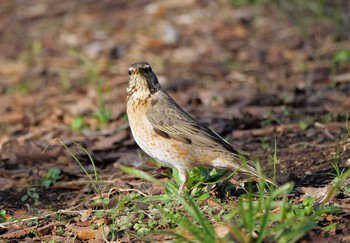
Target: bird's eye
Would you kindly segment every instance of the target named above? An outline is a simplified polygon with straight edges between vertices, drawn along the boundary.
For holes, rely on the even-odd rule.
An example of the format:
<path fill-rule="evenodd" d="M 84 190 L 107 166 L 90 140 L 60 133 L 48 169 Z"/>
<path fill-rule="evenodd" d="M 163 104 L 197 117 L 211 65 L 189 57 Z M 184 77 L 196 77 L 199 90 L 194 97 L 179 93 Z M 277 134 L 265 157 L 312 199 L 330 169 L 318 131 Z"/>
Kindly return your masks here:
<path fill-rule="evenodd" d="M 131 75 L 132 74 L 130 70 L 129 69 L 128 73 L 130 77 Z"/>

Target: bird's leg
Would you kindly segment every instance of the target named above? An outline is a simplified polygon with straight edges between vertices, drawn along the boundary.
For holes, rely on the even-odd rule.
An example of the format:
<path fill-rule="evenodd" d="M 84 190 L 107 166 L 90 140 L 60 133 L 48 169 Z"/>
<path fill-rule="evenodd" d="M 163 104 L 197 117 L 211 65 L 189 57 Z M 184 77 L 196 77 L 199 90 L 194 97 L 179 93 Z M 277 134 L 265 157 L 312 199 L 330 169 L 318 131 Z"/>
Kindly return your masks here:
<path fill-rule="evenodd" d="M 181 195 L 183 188 L 184 188 L 188 178 L 187 178 L 188 176 L 186 171 L 182 169 L 178 169 L 179 175 L 179 177 L 182 183 L 181 184 L 178 191 L 178 194 Z"/>

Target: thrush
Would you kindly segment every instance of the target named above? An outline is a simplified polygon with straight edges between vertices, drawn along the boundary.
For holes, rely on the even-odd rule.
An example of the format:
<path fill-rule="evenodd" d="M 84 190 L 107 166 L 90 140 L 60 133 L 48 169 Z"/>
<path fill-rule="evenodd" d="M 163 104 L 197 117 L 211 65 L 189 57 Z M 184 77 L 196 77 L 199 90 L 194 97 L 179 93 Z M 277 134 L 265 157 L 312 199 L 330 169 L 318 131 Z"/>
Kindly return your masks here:
<path fill-rule="evenodd" d="M 188 178 L 188 170 L 195 166 L 211 167 L 229 170 L 236 170 L 256 176 L 260 174 L 250 165 L 242 163 L 240 159 L 241 151 L 237 149 L 212 130 L 195 119 L 187 113 L 161 88 L 156 75 L 153 71 L 151 65 L 145 61 L 132 64 L 129 68 L 129 83 L 127 89 L 127 114 L 132 134 L 136 142 L 143 151 L 167 167 L 174 167 L 178 170 L 181 183 L 179 190 L 180 195 Z"/>

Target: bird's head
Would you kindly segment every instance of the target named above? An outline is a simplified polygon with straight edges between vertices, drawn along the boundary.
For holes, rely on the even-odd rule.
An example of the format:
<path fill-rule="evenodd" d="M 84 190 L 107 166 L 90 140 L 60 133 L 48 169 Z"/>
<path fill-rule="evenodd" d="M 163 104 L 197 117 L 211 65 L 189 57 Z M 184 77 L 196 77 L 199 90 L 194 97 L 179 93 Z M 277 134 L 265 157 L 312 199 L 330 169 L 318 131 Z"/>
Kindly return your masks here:
<path fill-rule="evenodd" d="M 136 92 L 148 92 L 151 94 L 153 94 L 159 91 L 161 87 L 155 74 L 152 69 L 151 65 L 149 63 L 145 62 L 139 62 L 131 65 L 128 70 L 129 74 L 129 85 L 126 91 L 130 95 Z"/>

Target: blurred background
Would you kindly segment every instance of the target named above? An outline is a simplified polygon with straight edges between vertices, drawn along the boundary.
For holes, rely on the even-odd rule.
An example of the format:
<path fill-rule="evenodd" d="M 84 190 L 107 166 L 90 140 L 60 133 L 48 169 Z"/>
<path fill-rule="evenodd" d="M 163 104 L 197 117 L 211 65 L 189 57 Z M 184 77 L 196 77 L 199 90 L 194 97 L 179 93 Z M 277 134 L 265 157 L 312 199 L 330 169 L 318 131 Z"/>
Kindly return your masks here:
<path fill-rule="evenodd" d="M 274 138 L 279 138 L 278 146 L 287 151 L 280 169 L 285 171 L 301 162 L 294 157 L 289 158 L 291 143 L 295 146 L 293 152 L 300 151 L 298 143 L 302 140 L 307 144 L 331 142 L 330 148 L 345 130 L 335 130 L 343 126 L 350 109 L 350 15 L 350 3 L 346 1 L 316 0 L 312 1 L 242 0 L 207 1 L 203 0 L 165 1 L 109 1 L 21 0 L 15 1 L 1 1 L 0 16 L 0 146 L 4 168 L 9 159 L 16 166 L 29 159 L 43 156 L 38 154 L 52 139 L 59 138 L 68 143 L 74 140 L 93 151 L 95 158 L 105 166 L 110 162 L 127 163 L 136 157 L 125 152 L 132 148 L 132 155 L 137 149 L 128 129 L 125 105 L 128 67 L 134 62 L 145 61 L 150 62 L 162 85 L 181 106 L 239 147 L 248 151 L 255 151 L 256 156 L 264 159 L 273 147 Z M 311 156 L 301 157 L 302 161 L 314 156 L 318 166 L 327 167 L 327 153 L 322 160 L 318 159 L 319 153 L 318 149 L 310 149 Z M 52 160 L 58 156 L 54 154 Z"/>
<path fill-rule="evenodd" d="M 314 118 L 307 118 L 304 109 L 293 111 L 288 106 L 308 108 L 308 114 L 324 116 L 329 120 L 342 121 L 349 112 L 350 20 L 350 3 L 346 1 L 315 0 L 311 1 L 241 0 L 207 1 L 203 0 L 165 1 L 87 1 L 28 0 L 22 1 L 9 1 L 3 0 L 0 9 L 0 103 L 0 145 L 13 136 L 22 136 L 36 129 L 52 130 L 44 138 L 39 131 L 31 136 L 46 140 L 71 131 L 114 129 L 125 124 L 125 88 L 127 84 L 127 69 L 133 62 L 146 61 L 151 63 L 162 85 L 187 110 L 204 121 L 212 124 L 218 132 L 226 134 L 234 129 L 259 128 L 268 124 L 302 120 L 302 126 L 307 127 L 314 122 Z M 281 114 L 272 111 L 271 106 L 282 110 Z"/>
<path fill-rule="evenodd" d="M 190 114 L 202 121 L 239 148 L 249 152 L 256 161 L 260 161 L 264 171 L 270 176 L 273 172 L 273 163 L 277 163 L 277 176 L 283 175 L 282 181 L 294 180 L 296 186 L 321 185 L 331 166 L 350 166 L 348 113 L 350 109 L 350 1 L 340 0 L 285 1 L 281 0 L 175 0 L 161 1 L 99 0 L 0 0 L 0 208 L 6 208 L 8 215 L 19 214 L 18 208 L 24 208 L 27 204 L 35 208 L 64 208 L 84 202 L 83 207 L 91 207 L 94 193 L 85 174 L 62 144 L 51 142 L 56 138 L 61 139 L 81 161 L 88 172 L 93 173 L 94 169 L 84 151 L 76 148 L 72 141 L 76 141 L 90 152 L 100 174 L 102 193 L 114 188 L 120 195 L 129 188 L 157 195 L 164 190 L 155 184 L 127 176 L 117 168 L 121 164 L 137 167 L 166 181 L 170 179 L 159 172 L 153 162 L 139 151 L 129 131 L 125 107 L 128 68 L 132 63 L 146 61 L 151 64 L 163 88 Z"/>

